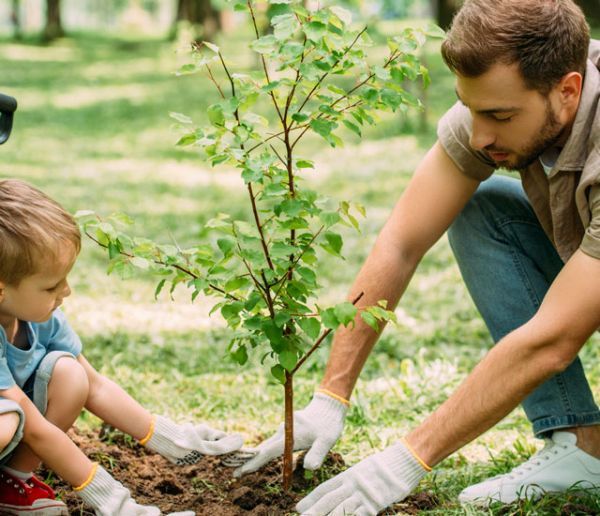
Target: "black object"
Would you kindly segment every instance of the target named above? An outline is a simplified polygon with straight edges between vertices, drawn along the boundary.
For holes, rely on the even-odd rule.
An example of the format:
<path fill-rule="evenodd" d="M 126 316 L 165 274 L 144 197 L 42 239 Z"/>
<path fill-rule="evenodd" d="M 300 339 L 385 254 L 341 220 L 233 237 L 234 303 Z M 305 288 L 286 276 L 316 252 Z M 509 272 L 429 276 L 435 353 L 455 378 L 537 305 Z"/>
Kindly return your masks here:
<path fill-rule="evenodd" d="M 0 94 L 0 144 L 5 143 L 8 139 L 12 130 L 13 118 L 14 113 L 17 108 L 17 103 L 16 99 L 8 95 Z"/>

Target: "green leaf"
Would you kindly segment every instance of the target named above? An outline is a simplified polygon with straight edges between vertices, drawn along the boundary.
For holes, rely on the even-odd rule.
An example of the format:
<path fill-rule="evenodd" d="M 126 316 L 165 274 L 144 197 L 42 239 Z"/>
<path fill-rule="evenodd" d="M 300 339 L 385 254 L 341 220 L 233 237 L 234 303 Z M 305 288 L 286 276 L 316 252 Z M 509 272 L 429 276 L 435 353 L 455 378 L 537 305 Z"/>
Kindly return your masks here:
<path fill-rule="evenodd" d="M 321 321 L 325 327 L 334 330 L 338 327 L 340 323 L 336 316 L 334 308 L 328 308 L 320 312 Z"/>
<path fill-rule="evenodd" d="M 183 136 L 177 141 L 176 146 L 186 146 L 191 145 L 196 143 L 198 139 L 195 133 L 190 133 Z"/>
<path fill-rule="evenodd" d="M 318 134 L 324 137 L 329 136 L 332 131 L 337 127 L 336 123 L 327 120 L 321 119 L 313 119 L 310 123 L 310 127 Z"/>
<path fill-rule="evenodd" d="M 292 36 L 299 28 L 299 22 L 294 14 L 281 14 L 283 15 L 275 16 L 271 21 L 272 25 L 274 28 L 274 37 L 281 41 L 286 40 Z"/>
<path fill-rule="evenodd" d="M 157 299 L 165 284 L 167 280 L 164 277 L 157 285 L 154 295 L 155 299 Z"/>
<path fill-rule="evenodd" d="M 296 365 L 298 360 L 297 353 L 291 350 L 284 350 L 279 354 L 278 358 L 280 363 L 286 370 L 291 372 Z"/>
<path fill-rule="evenodd" d="M 238 277 L 228 280 L 224 285 L 224 287 L 227 292 L 231 292 L 236 290 L 250 286 L 252 283 L 248 278 L 244 277 Z"/>
<path fill-rule="evenodd" d="M 302 123 L 308 120 L 309 118 L 309 116 L 303 113 L 297 112 L 292 115 L 292 120 L 293 120 L 298 123 Z"/>
<path fill-rule="evenodd" d="M 321 326 L 319 322 L 316 318 L 304 318 L 298 320 L 298 324 L 302 330 L 306 333 L 307 336 L 314 340 L 318 338 L 320 334 Z"/>
<path fill-rule="evenodd" d="M 269 35 L 261 37 L 257 40 L 253 41 L 250 46 L 254 51 L 260 54 L 268 54 L 274 52 L 278 45 L 279 44 L 277 38 L 273 35 Z"/>
<path fill-rule="evenodd" d="M 207 114 L 210 121 L 213 125 L 219 127 L 223 126 L 225 122 L 225 118 L 223 108 L 220 104 L 214 104 L 209 106 L 207 110 Z"/>
<path fill-rule="evenodd" d="M 360 315 L 364 322 L 370 326 L 373 330 L 378 331 L 379 331 L 379 327 L 378 322 L 375 316 L 369 312 L 367 311 L 362 311 Z"/>
<path fill-rule="evenodd" d="M 130 261 L 132 265 L 136 267 L 144 270 L 148 270 L 151 266 L 151 262 L 148 260 L 144 258 L 136 256 L 134 256 Z"/>
<path fill-rule="evenodd" d="M 301 276 L 304 281 L 312 285 L 315 285 L 317 281 L 316 273 L 311 269 L 307 267 L 306 267 L 301 266 L 296 268 L 296 272 Z"/>
<path fill-rule="evenodd" d="M 309 168 L 314 169 L 314 162 L 309 160 L 297 160 L 296 163 L 296 167 L 303 169 Z"/>
<path fill-rule="evenodd" d="M 235 327 L 239 324 L 241 320 L 239 316 L 239 312 L 244 309 L 243 303 L 239 301 L 235 301 L 233 302 L 229 302 L 221 307 L 221 314 L 227 322 L 230 327 Z"/>
<path fill-rule="evenodd" d="M 246 3 L 241 2 L 234 4 L 234 11 L 247 11 L 248 9 L 248 7 Z"/>
<path fill-rule="evenodd" d="M 240 345 L 235 351 L 230 353 L 231 356 L 235 362 L 242 366 L 247 362 L 248 358 L 248 354 L 246 348 L 246 346 L 242 345 Z"/>
<path fill-rule="evenodd" d="M 225 257 L 231 256 L 233 254 L 233 250 L 236 246 L 235 240 L 228 238 L 221 238 L 217 240 L 217 244 L 219 248 Z"/>
<path fill-rule="evenodd" d="M 285 369 L 279 364 L 277 364 L 271 368 L 271 373 L 274 378 L 283 385 L 284 383 L 285 385 Z"/>
<path fill-rule="evenodd" d="M 343 240 L 340 234 L 330 232 L 325 232 L 324 236 L 328 244 L 322 244 L 322 247 L 331 254 L 337 256 L 341 256 L 340 254 L 343 244 Z"/>
<path fill-rule="evenodd" d="M 341 218 L 337 211 L 333 212 L 329 211 L 322 211 L 319 216 L 320 219 L 326 227 L 332 226 L 340 222 Z"/>
<path fill-rule="evenodd" d="M 312 21 L 302 26 L 307 38 L 312 41 L 317 42 L 325 36 L 327 32 L 327 24 L 317 21 Z"/>
<path fill-rule="evenodd" d="M 119 256 L 121 251 L 119 243 L 117 242 L 110 241 L 108 244 L 108 249 L 109 259 L 113 259 Z"/>
<path fill-rule="evenodd" d="M 331 6 L 330 11 L 334 13 L 345 25 L 350 25 L 352 22 L 352 13 L 348 10 L 338 6 Z"/>
<path fill-rule="evenodd" d="M 362 133 L 360 128 L 355 124 L 347 120 L 343 120 L 343 124 L 349 129 L 360 137 L 362 137 Z"/>
<path fill-rule="evenodd" d="M 357 312 L 357 308 L 353 304 L 349 302 L 342 302 L 344 303 L 337 304 L 334 308 L 335 313 L 337 318 L 342 325 L 346 326 L 353 322 Z"/>
<path fill-rule="evenodd" d="M 282 242 L 277 242 L 272 245 L 271 250 L 271 256 L 275 258 L 283 258 L 288 257 L 296 252 L 297 248 L 289 245 Z"/>

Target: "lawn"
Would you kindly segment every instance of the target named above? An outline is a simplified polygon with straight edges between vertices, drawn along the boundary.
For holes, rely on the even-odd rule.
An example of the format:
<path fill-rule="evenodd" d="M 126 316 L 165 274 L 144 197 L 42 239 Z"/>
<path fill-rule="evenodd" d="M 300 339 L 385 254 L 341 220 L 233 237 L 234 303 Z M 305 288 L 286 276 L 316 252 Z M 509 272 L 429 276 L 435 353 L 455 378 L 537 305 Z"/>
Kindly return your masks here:
<path fill-rule="evenodd" d="M 28 180 L 61 202 L 72 212 L 87 208 L 102 214 L 123 210 L 136 219 L 135 233 L 184 247 L 211 238 L 203 224 L 219 212 L 233 210 L 238 217 L 248 217 L 244 187 L 234 170 L 212 169 L 191 150 L 174 147 L 179 134 L 168 112 L 183 112 L 202 123 L 206 107 L 216 96 L 209 81 L 203 76 L 176 77 L 173 72 L 187 59 L 176 43 L 114 39 L 90 35 L 76 35 L 48 47 L 5 41 L 0 46 L 0 64 L 3 76 L 2 91 L 19 99 L 12 139 L 0 149 L 0 175 Z M 227 332 L 220 318 L 208 315 L 212 299 L 199 297 L 192 305 L 185 290 L 154 299 L 155 280 L 146 277 L 124 278 L 106 275 L 106 256 L 93 242 L 85 240 L 81 256 L 72 274 L 73 293 L 63 307 L 84 342 L 84 354 L 99 370 L 116 380 L 151 410 L 181 420 L 191 419 L 244 434 L 252 445 L 271 435 L 282 419 L 283 390 L 254 359 L 243 370 L 226 357 Z M 397 311 L 399 325 L 388 328 L 369 359 L 356 388 L 344 434 L 335 448 L 350 465 L 397 440 L 445 399 L 491 346 L 490 338 L 465 289 L 445 237 L 425 257 Z M 386 117 L 360 143 L 348 133 L 345 148 L 332 149 L 313 139 L 299 152 L 316 161 L 316 171 L 307 174 L 307 182 L 328 196 L 360 202 L 368 208 L 360 235 L 349 231 L 345 235 L 345 263 L 322 262 L 322 304 L 341 302 L 391 209 L 435 135 L 435 120 L 454 102 L 453 83 L 432 42 L 426 56 L 433 83 L 426 95 L 427 113 Z M 531 454 L 541 444 L 533 438 L 522 409 L 516 410 L 490 431 L 441 464 L 420 486 L 434 493 L 440 505 L 421 514 L 465 514 L 455 500 L 462 487 L 494 474 L 509 470 Z M 327 355 L 326 345 L 296 379 L 297 407 L 305 404 L 320 381 Z M 486 514 L 558 514 L 567 499 L 548 499 L 538 503 L 493 510 Z M 600 349 L 595 336 L 581 353 L 594 392 L 600 400 Z M 252 66 L 241 29 L 218 43 L 243 66 Z M 78 423 L 81 428 L 98 427 L 97 419 L 84 414 Z M 600 510 L 600 497 L 584 501 L 588 509 Z M 390 32 L 398 27 L 383 24 L 379 31 Z"/>

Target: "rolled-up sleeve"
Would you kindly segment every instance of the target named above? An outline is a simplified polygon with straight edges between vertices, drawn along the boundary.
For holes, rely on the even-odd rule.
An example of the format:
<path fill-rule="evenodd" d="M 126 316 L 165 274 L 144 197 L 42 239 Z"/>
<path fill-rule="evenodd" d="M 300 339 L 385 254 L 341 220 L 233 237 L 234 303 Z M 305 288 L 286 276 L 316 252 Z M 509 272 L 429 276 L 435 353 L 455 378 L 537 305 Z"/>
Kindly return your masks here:
<path fill-rule="evenodd" d="M 471 178 L 482 181 L 490 177 L 495 168 L 493 162 L 485 157 L 483 153 L 476 151 L 471 148 L 469 143 L 471 132 L 472 123 L 470 114 L 467 108 L 458 101 L 439 121 L 437 131 L 438 140 L 448 155 L 457 166 L 462 173 Z"/>
<path fill-rule="evenodd" d="M 590 222 L 586 230 L 580 246 L 582 252 L 595 258 L 600 259 L 600 184 L 596 184 L 590 187 L 588 197 L 588 204 L 590 212 Z"/>

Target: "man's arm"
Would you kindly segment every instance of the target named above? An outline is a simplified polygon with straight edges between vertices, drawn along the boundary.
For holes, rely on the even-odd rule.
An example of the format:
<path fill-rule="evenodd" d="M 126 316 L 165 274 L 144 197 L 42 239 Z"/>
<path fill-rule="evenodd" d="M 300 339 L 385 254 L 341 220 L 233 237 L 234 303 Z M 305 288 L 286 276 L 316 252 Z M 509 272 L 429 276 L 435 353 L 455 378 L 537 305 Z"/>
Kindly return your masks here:
<path fill-rule="evenodd" d="M 358 306 L 371 306 L 384 298 L 391 310 L 396 306 L 405 290 L 415 269 L 425 252 L 437 241 L 459 213 L 480 183 L 463 175 L 438 142 L 431 149 L 420 164 L 378 237 L 374 247 L 360 271 L 352 287 L 349 298 L 353 299 L 363 291 L 364 295 Z M 348 400 L 366 360 L 382 329 L 377 334 L 357 316 L 353 329 L 341 328 L 337 330 L 321 387 Z"/>
<path fill-rule="evenodd" d="M 585 342 L 600 325 L 600 261 L 578 250 L 564 267 L 551 286 L 535 316 L 528 322 L 503 338 L 476 367 L 455 393 L 406 438 L 409 443 L 426 463 L 433 465 L 481 434 L 505 416 L 533 390 L 545 380 L 567 368 L 574 359 Z"/>

